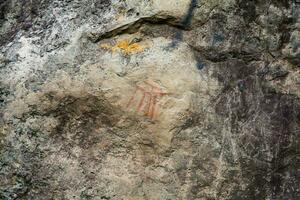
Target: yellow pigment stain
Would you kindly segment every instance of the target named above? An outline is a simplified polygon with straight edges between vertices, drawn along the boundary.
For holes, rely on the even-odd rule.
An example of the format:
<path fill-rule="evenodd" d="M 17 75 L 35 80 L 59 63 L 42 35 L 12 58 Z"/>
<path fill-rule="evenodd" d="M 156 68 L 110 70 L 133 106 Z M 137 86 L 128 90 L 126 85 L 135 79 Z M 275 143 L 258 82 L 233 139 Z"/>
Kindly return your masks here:
<path fill-rule="evenodd" d="M 117 42 L 117 44 L 113 46 L 109 44 L 104 44 L 100 45 L 101 48 L 108 49 L 112 51 L 113 52 L 115 52 L 119 50 L 126 55 L 142 52 L 146 47 L 141 45 L 138 43 L 133 43 L 128 40 L 124 40 Z"/>

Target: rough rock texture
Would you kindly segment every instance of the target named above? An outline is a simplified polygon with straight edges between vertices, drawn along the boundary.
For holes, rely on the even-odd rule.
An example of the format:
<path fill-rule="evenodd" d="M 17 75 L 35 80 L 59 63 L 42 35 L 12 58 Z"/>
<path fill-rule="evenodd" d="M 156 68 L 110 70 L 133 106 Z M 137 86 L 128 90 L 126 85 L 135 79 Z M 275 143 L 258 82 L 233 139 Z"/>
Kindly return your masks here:
<path fill-rule="evenodd" d="M 88 0 L 0 0 L 0 199 L 52 199 L 161 200 L 293 200 L 300 199 L 300 30 L 300 2 L 291 0 Z"/>

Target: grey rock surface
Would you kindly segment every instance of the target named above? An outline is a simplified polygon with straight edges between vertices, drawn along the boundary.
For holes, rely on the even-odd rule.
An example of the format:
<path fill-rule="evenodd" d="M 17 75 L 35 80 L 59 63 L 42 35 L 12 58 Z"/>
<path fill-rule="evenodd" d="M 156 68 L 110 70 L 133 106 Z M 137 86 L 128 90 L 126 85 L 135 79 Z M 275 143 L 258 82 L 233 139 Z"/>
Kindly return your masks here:
<path fill-rule="evenodd" d="M 0 199 L 67 200 L 101 199 L 121 200 L 300 200 L 300 2 L 291 0 L 128 0 L 0 0 Z"/>

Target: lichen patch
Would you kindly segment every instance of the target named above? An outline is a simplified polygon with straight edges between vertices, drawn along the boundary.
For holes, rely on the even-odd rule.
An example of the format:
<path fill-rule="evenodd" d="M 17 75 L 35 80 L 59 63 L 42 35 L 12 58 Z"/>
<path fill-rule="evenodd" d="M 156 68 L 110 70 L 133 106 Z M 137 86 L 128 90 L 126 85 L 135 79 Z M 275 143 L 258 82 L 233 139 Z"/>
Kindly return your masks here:
<path fill-rule="evenodd" d="M 115 45 L 107 44 L 109 43 L 102 44 L 101 43 L 100 48 L 107 49 L 107 50 L 111 50 L 113 53 L 117 51 L 121 51 L 123 54 L 127 55 L 132 54 L 139 53 L 145 50 L 148 46 L 137 42 L 131 41 L 127 39 L 123 40 L 118 41 Z"/>

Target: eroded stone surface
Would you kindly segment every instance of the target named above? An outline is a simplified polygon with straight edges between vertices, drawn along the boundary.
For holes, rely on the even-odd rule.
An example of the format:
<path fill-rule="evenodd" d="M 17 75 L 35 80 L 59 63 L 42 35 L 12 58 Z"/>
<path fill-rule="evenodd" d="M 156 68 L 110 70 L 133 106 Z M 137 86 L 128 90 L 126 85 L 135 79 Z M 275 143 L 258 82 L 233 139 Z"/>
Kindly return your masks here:
<path fill-rule="evenodd" d="M 0 3 L 0 15 L 6 20 L 0 20 L 1 47 L 0 62 L 0 199 L 110 199 L 114 200 L 175 199 L 299 199 L 299 134 L 300 127 L 299 28 L 299 9 L 293 1 L 275 1 L 213 0 L 205 1 L 191 0 L 153 1 L 119 0 L 89 1 L 20 1 L 11 0 Z"/>

